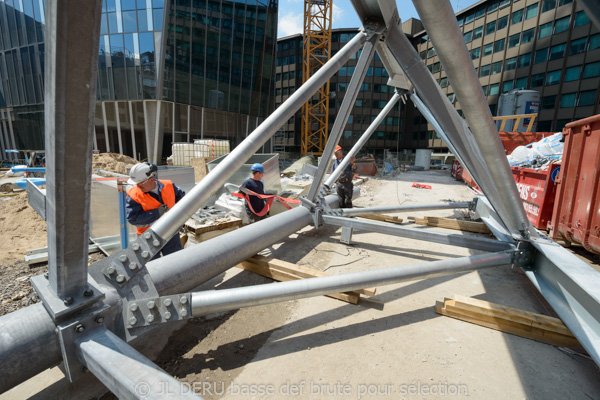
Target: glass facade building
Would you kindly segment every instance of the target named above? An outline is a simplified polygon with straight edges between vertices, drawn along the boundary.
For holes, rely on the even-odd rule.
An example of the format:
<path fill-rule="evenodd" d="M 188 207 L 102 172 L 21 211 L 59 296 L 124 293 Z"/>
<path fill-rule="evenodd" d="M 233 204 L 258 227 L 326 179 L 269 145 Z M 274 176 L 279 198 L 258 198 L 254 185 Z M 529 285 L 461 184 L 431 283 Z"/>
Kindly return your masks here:
<path fill-rule="evenodd" d="M 159 161 L 170 154 L 171 142 L 184 142 L 203 137 L 230 140 L 233 147 L 238 143 L 274 110 L 274 78 L 278 0 L 247 0 L 241 1 L 219 0 L 104 0 L 102 6 L 97 83 L 94 148 L 101 152 L 117 152 L 138 158 Z M 43 149 L 44 0 L 0 0 L 0 108 L 3 148 Z"/>

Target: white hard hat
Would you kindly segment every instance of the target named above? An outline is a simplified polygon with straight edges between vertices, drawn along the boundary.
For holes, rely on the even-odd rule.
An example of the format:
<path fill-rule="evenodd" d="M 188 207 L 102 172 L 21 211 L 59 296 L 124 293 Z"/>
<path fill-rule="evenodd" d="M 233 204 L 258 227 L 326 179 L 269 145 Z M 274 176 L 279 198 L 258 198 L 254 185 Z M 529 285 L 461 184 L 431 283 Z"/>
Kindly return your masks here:
<path fill-rule="evenodd" d="M 156 176 L 157 171 L 157 167 L 155 164 L 151 164 L 147 162 L 139 163 L 133 166 L 130 170 L 130 178 L 127 182 L 131 185 L 135 185 Z"/>

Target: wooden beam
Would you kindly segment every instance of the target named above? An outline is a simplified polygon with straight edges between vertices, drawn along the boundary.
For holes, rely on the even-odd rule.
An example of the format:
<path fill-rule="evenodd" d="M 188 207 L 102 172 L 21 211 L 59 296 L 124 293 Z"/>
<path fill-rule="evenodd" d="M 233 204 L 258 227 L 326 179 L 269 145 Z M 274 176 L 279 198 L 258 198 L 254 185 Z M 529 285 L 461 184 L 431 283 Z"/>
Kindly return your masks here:
<path fill-rule="evenodd" d="M 370 214 L 368 215 L 356 215 L 356 218 L 357 217 L 385 222 L 400 224 L 402 223 L 402 219 L 399 218 L 399 217 L 382 214 L 380 215 L 374 215 Z"/>
<path fill-rule="evenodd" d="M 445 218 L 431 217 L 418 218 L 412 217 L 408 217 L 409 220 L 413 220 L 416 224 L 432 226 L 478 233 L 483 233 L 490 234 L 491 232 L 487 226 L 482 222 L 469 221 Z"/>
<path fill-rule="evenodd" d="M 284 271 L 279 270 L 273 267 L 259 264 L 249 261 L 245 261 L 235 266 L 237 267 L 269 278 L 275 280 L 282 282 L 301 279 L 305 279 L 303 277 Z M 358 304 L 360 294 L 356 292 L 347 292 L 341 293 L 328 294 L 327 296 L 354 304 Z"/>
<path fill-rule="evenodd" d="M 273 268 L 293 274 L 303 278 L 309 278 L 330 276 L 331 274 L 313 269 L 308 267 L 299 265 L 281 260 L 258 255 L 257 255 L 247 260 L 249 261 L 264 266 Z M 369 297 L 375 296 L 376 288 L 365 288 L 356 291 L 356 292 Z"/>
<path fill-rule="evenodd" d="M 447 298 L 442 302 L 436 302 L 436 312 L 440 314 L 522 337 L 559 346 L 581 349 L 581 345 L 560 319 L 476 299 L 455 295 L 453 300 Z"/>

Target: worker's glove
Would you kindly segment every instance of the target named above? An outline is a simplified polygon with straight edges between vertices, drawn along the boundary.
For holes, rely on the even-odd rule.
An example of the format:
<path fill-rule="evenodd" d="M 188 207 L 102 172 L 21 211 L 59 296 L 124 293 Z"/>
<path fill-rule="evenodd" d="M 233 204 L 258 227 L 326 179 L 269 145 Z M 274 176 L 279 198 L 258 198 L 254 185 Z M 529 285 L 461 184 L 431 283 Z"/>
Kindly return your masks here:
<path fill-rule="evenodd" d="M 169 207 L 167 205 L 163 204 L 158 208 L 158 210 L 159 218 L 169 210 Z"/>

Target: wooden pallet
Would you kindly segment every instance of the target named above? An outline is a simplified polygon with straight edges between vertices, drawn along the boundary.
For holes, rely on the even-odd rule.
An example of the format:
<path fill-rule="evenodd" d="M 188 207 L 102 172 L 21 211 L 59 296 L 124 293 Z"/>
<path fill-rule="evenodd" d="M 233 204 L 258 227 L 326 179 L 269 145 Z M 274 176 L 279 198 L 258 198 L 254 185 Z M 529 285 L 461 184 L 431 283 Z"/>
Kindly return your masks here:
<path fill-rule="evenodd" d="M 443 302 L 436 302 L 435 311 L 440 314 L 522 337 L 555 345 L 560 347 L 581 348 L 580 344 L 563 322 L 559 319 L 535 313 L 467 297 L 455 295 L 453 299 L 445 298 Z"/>
<path fill-rule="evenodd" d="M 281 282 L 302 279 L 318 277 L 330 276 L 330 274 L 307 267 L 272 258 L 257 255 L 235 266 Z M 353 304 L 358 304 L 359 299 L 361 294 L 365 296 L 374 296 L 376 292 L 376 288 L 368 288 L 355 291 L 340 293 L 333 293 L 326 296 L 334 298 Z"/>

